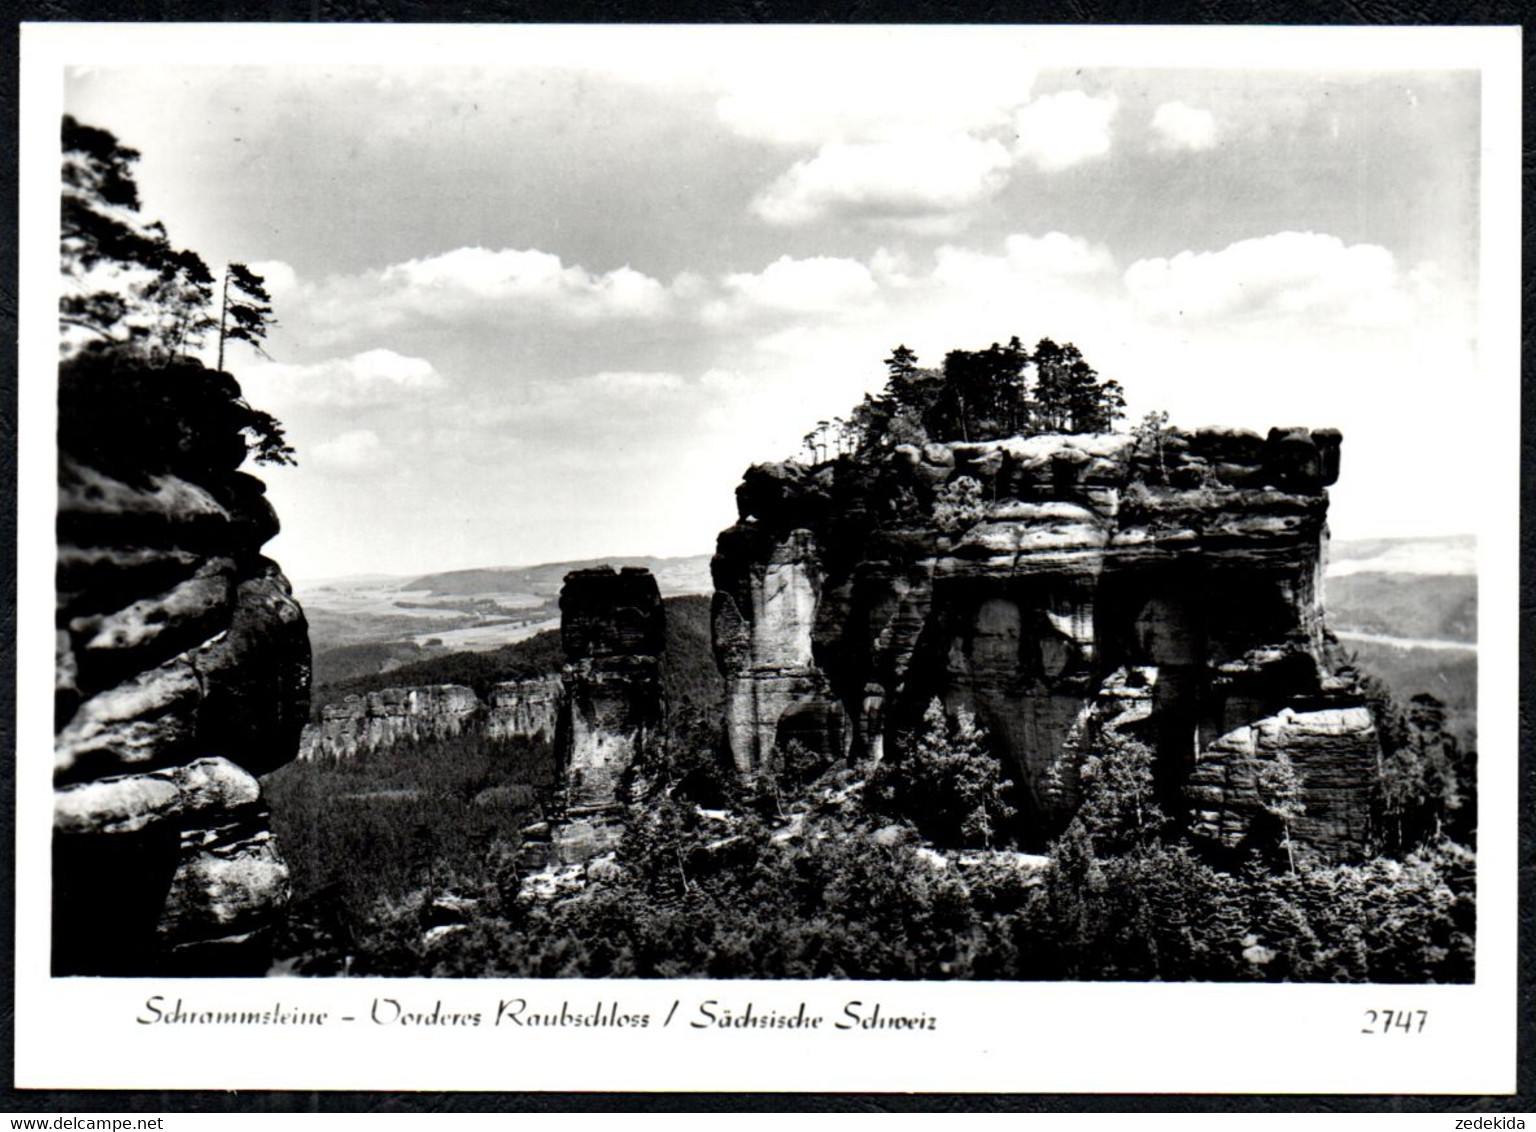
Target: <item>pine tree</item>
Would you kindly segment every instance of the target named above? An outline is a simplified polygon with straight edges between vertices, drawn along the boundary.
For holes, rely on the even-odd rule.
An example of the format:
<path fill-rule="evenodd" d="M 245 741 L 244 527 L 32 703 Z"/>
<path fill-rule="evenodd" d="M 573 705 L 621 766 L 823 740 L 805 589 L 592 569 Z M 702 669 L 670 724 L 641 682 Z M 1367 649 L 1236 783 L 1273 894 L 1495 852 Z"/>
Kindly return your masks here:
<path fill-rule="evenodd" d="M 158 275 L 138 289 L 138 293 L 153 314 L 152 330 L 150 334 L 151 352 L 165 361 L 186 356 L 201 347 L 204 339 L 217 325 L 209 314 L 215 279 L 202 259 L 194 251 L 174 250 L 165 252 Z"/>
<path fill-rule="evenodd" d="M 1113 734 L 1099 734 L 1092 739 L 1093 748 L 1083 757 L 1079 772 L 1082 794 L 1077 816 L 1101 854 L 1116 854 L 1144 848 L 1152 842 L 1167 822 L 1156 797 L 1155 774 L 1156 752 L 1145 743 Z"/>
<path fill-rule="evenodd" d="M 1295 871 L 1295 858 L 1291 827 L 1295 819 L 1305 814 L 1305 807 L 1302 801 L 1302 780 L 1288 753 L 1282 750 L 1259 769 L 1256 779 L 1256 788 L 1263 810 L 1281 823 L 1283 843 L 1291 873 Z"/>
<path fill-rule="evenodd" d="M 145 323 L 145 302 L 138 290 L 162 274 L 173 251 L 162 225 L 145 223 L 139 215 L 139 197 L 132 167 L 139 160 L 140 152 L 122 145 L 110 132 L 83 125 L 67 114 L 62 123 L 61 271 L 66 281 L 59 312 L 60 331 L 83 330 L 106 342 L 121 345 L 144 339 L 151 330 Z"/>
<path fill-rule="evenodd" d="M 69 331 L 85 331 L 113 347 L 131 347 L 163 364 L 196 350 L 216 324 L 209 316 L 215 279 L 197 253 L 173 247 L 163 223 L 143 221 L 133 169 L 140 152 L 122 145 L 111 132 L 84 125 L 66 114 L 62 126 L 61 270 L 67 282 L 58 313 L 67 353 L 72 345 Z"/>
<path fill-rule="evenodd" d="M 218 331 L 220 366 L 227 338 L 241 339 L 256 347 L 274 321 L 263 280 L 241 264 L 230 264 L 224 279 L 225 299 L 219 320 L 211 316 L 216 279 L 198 254 L 174 247 L 162 222 L 147 222 L 139 215 L 140 199 L 132 168 L 141 156 L 107 131 L 84 125 L 67 115 L 62 119 L 61 268 L 66 284 L 60 306 L 61 353 L 74 359 L 86 352 L 77 332 L 94 335 L 91 352 L 111 354 L 114 365 L 128 357 L 128 370 L 167 368 L 200 348 L 207 334 Z M 238 425 L 257 464 L 293 464 L 294 454 L 277 419 L 235 397 Z"/>
<path fill-rule="evenodd" d="M 265 287 L 265 279 L 243 264 L 230 262 L 226 269 L 223 282 L 219 331 L 217 369 L 224 370 L 225 344 L 231 340 L 243 341 L 265 356 L 262 346 L 269 328 L 277 324 L 272 315 L 271 298 Z M 231 289 L 235 297 L 231 301 Z"/>
<path fill-rule="evenodd" d="M 1146 482 L 1157 484 L 1166 482 L 1168 473 L 1165 449 L 1165 439 L 1169 432 L 1167 412 L 1159 410 L 1147 413 L 1133 431 L 1133 458 L 1141 467 L 1141 475 Z"/>

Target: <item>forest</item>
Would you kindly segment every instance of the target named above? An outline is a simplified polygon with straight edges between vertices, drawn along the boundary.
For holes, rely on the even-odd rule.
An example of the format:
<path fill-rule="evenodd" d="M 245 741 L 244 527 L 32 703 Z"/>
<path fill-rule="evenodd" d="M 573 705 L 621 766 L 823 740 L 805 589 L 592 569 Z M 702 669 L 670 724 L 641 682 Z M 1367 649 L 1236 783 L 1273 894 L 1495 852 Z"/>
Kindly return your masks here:
<path fill-rule="evenodd" d="M 888 376 L 880 394 L 866 394 L 847 416 L 819 422 L 803 441 L 803 449 L 813 462 L 834 454 L 869 459 L 903 444 L 951 441 L 981 441 L 1010 436 L 1109 432 L 1124 415 L 1124 392 L 1118 381 L 1102 378 L 1072 342 L 1062 345 L 1043 337 L 1031 351 L 1014 335 L 1005 346 L 995 343 L 981 350 L 949 350 L 939 368 L 918 366 L 918 354 L 900 344 L 884 362 Z"/>
<path fill-rule="evenodd" d="M 279 953 L 293 973 L 455 976 L 1284 981 L 1409 983 L 1470 981 L 1474 977 L 1475 873 L 1468 779 L 1445 791 L 1446 743 L 1430 721 L 1407 712 L 1383 777 L 1383 808 L 1391 817 L 1393 850 L 1358 865 L 1287 864 L 1278 858 L 1214 864 L 1181 839 L 1156 801 L 1145 747 L 1113 745 L 1090 760 L 1083 808 L 1041 859 L 1007 852 L 1011 785 L 974 723 L 931 713 L 886 766 L 823 765 L 794 752 L 774 780 L 747 792 L 719 764 L 717 728 L 696 711 L 673 713 L 657 763 L 625 807 L 628 833 L 615 858 L 591 869 L 584 891 L 549 900 L 522 891 L 513 829 L 537 816 L 536 796 L 555 770 L 547 752 L 497 748 L 465 738 L 403 747 L 335 767 L 289 766 L 268 778 L 275 828 L 295 865 L 299 891 Z M 493 782 L 527 787 L 482 801 Z M 307 876 L 302 862 L 323 862 L 328 876 Z"/>

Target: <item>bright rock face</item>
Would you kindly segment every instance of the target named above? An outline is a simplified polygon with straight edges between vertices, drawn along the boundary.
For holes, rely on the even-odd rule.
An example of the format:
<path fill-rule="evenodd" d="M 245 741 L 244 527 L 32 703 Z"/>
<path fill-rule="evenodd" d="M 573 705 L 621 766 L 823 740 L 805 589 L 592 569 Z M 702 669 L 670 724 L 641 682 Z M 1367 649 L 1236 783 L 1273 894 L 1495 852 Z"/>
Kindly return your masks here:
<path fill-rule="evenodd" d="M 1332 430 L 1275 429 L 1265 438 L 1239 429 L 1165 433 L 1159 452 L 1123 436 L 1049 436 L 899 448 L 881 464 L 767 465 L 750 468 L 737 492 L 740 522 L 721 534 L 713 564 L 715 655 L 726 681 L 728 737 L 741 775 L 760 774 L 791 739 L 828 753 L 879 756 L 891 730 L 915 723 L 931 699 L 972 712 L 991 734 L 1023 789 L 1025 835 L 1037 845 L 1060 830 L 1078 805 L 1077 748 L 1091 726 L 1117 729 L 1155 745 L 1165 800 L 1195 835 L 1234 849 L 1257 831 L 1263 806 L 1253 784 L 1259 768 L 1286 752 L 1300 776 L 1306 817 L 1295 822 L 1292 836 L 1336 860 L 1360 856 L 1369 842 L 1370 791 L 1378 748 L 1373 722 L 1350 678 L 1336 674 L 1320 601 L 1328 485 L 1337 477 L 1340 436 Z M 975 481 L 969 500 L 956 484 Z"/>
<path fill-rule="evenodd" d="M 299 757 L 306 760 L 318 758 L 349 759 L 372 750 L 405 742 L 458 735 L 482 705 L 471 688 L 452 685 L 431 686 L 388 688 L 361 696 L 348 696 L 342 703 L 323 706 L 321 724 L 306 726 L 302 735 Z"/>
<path fill-rule="evenodd" d="M 813 538 L 808 531 L 794 530 L 766 549 L 760 571 L 738 586 L 746 608 L 717 600 L 715 618 L 717 654 L 728 655 L 725 725 L 738 771 L 747 776 L 769 761 L 783 731 L 785 743 L 798 729 L 818 732 L 810 738 L 818 748 L 841 745 L 841 725 L 828 683 L 815 662 L 812 633 L 823 574 Z"/>
<path fill-rule="evenodd" d="M 487 696 L 482 726 L 489 738 L 542 737 L 552 742 L 556 736 L 563 685 L 558 677 L 549 676 L 502 682 L 494 686 Z"/>
<path fill-rule="evenodd" d="M 193 364 L 121 373 L 80 364 L 61 371 L 57 594 L 53 961 L 55 974 L 258 973 L 265 969 L 265 939 L 287 900 L 287 870 L 273 844 L 257 777 L 293 759 L 308 706 L 310 656 L 306 622 L 279 568 L 258 550 L 279 528 L 260 481 L 236 471 L 246 451 L 231 414 L 240 394 L 232 379 Z M 111 429 L 132 437 L 134 448 L 111 448 L 92 428 Z"/>
<path fill-rule="evenodd" d="M 664 613 L 658 586 L 649 571 L 639 568 L 576 570 L 567 575 L 560 599 L 563 644 L 568 660 L 563 672 L 564 702 L 558 752 L 562 791 L 550 835 L 554 859 L 563 864 L 580 863 L 604 851 L 621 836 L 618 821 L 626 775 L 639 763 L 659 734 L 662 718 L 661 658 L 665 641 Z"/>
<path fill-rule="evenodd" d="M 561 682 L 554 676 L 504 682 L 492 687 L 484 703 L 469 686 L 445 685 L 387 688 L 323 707 L 321 723 L 305 726 L 298 755 L 302 759 L 326 758 L 343 760 L 398 743 L 444 738 L 469 731 L 492 738 L 541 737 L 553 741 L 558 718 Z"/>

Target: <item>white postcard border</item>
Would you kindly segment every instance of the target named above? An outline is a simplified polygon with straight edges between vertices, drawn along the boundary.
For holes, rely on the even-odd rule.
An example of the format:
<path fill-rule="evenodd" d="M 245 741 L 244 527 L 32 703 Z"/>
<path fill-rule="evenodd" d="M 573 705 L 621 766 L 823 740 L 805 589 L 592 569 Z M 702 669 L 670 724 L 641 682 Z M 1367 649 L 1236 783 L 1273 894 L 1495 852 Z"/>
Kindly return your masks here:
<path fill-rule="evenodd" d="M 64 66 L 97 62 L 342 62 L 444 59 L 506 60 L 518 52 L 651 49 L 683 34 L 696 50 L 715 35 L 810 35 L 806 29 L 519 28 L 241 25 L 24 25 L 22 30 L 22 266 L 18 494 L 16 1086 L 164 1089 L 784 1090 L 813 1091 L 1501 1093 L 1515 1088 L 1517 877 L 1520 177 L 1521 62 L 1519 29 L 1040 28 L 1041 56 L 1089 65 L 1479 69 L 1483 75 L 1481 369 L 1473 386 L 1488 406 L 1485 432 L 1474 438 L 1404 437 L 1431 458 L 1479 460 L 1484 491 L 1468 507 L 1478 537 L 1480 820 L 1477 980 L 1473 986 L 1374 986 L 794 982 L 265 979 L 261 980 L 51 979 L 48 974 L 51 688 L 47 683 L 53 576 L 56 246 L 58 132 Z M 539 1011 L 649 1015 L 649 1026 L 530 1029 L 494 1021 L 520 998 Z M 328 1014 L 323 1025 L 283 1023 L 237 1027 L 138 1021 L 171 1013 L 178 999 L 183 1012 L 242 1010 Z M 711 1001 L 722 1010 L 821 1015 L 820 1027 L 738 1031 L 693 1026 Z M 1361 1034 L 1365 1010 L 1428 1010 L 1431 1023 L 1417 1036 Z M 393 1001 L 413 1014 L 481 1014 L 481 1025 L 375 1023 L 370 1016 Z M 933 1020 L 933 1029 L 836 1028 L 879 1004 L 884 1015 Z M 960 37 L 987 29 L 934 29 L 926 34 Z"/>

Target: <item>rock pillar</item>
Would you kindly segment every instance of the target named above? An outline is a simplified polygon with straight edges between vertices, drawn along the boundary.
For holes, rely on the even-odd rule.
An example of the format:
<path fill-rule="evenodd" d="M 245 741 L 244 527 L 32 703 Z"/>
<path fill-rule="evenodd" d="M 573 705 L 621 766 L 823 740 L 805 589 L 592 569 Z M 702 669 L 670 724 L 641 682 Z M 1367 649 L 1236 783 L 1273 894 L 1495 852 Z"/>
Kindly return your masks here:
<path fill-rule="evenodd" d="M 647 569 L 601 567 L 574 571 L 566 576 L 560 599 L 563 646 L 567 657 L 557 754 L 561 775 L 558 813 L 550 828 L 552 855 L 557 864 L 579 864 L 609 849 L 622 833 L 621 815 L 627 779 L 659 737 L 662 718 L 661 658 L 665 643 L 664 613 L 657 582 Z"/>

